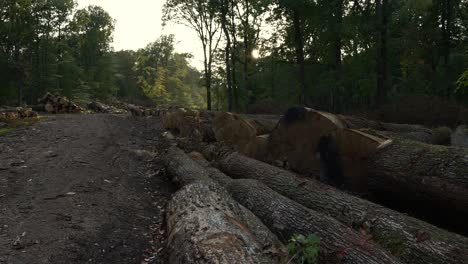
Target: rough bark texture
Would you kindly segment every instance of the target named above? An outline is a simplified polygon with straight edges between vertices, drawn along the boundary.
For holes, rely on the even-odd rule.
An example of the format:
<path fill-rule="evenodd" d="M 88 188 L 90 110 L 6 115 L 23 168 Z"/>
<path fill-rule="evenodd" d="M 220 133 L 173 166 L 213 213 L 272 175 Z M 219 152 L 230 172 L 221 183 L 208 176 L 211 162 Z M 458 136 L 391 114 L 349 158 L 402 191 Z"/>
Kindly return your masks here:
<path fill-rule="evenodd" d="M 285 248 L 274 234 L 251 212 L 232 199 L 227 192 L 210 178 L 207 171 L 178 148 L 172 147 L 168 152 L 165 161 L 166 167 L 176 183 L 183 187 L 173 198 L 168 207 L 167 214 L 168 232 L 169 230 L 170 263 L 284 263 L 286 258 Z"/>
<path fill-rule="evenodd" d="M 286 241 L 293 233 L 304 234 L 322 234 L 327 239 L 322 239 L 320 250 L 323 250 L 321 260 L 327 263 L 340 260 L 344 263 L 360 263 L 361 259 L 357 260 L 352 256 L 348 259 L 345 257 L 348 252 L 354 250 L 354 246 L 360 247 L 364 250 L 371 249 L 369 255 L 381 254 L 388 255 L 383 252 L 380 253 L 372 252 L 372 250 L 380 251 L 379 247 L 374 245 L 368 236 L 361 236 L 339 223 L 334 219 L 324 214 L 310 210 L 295 202 L 281 195 L 268 187 L 257 181 L 251 181 L 243 179 L 239 180 L 234 180 L 218 170 L 210 166 L 210 163 L 204 159 L 203 155 L 197 152 L 191 152 L 191 158 L 208 170 L 210 176 L 222 185 L 227 187 L 232 193 L 236 200 L 252 210 L 255 214 L 260 213 L 259 217 L 276 233 Z M 341 249 L 336 248 L 345 243 L 350 243 L 349 239 L 357 243 Z M 338 236 L 334 236 L 335 232 L 342 235 L 344 237 L 334 241 Z M 281 205 L 276 212 L 275 202 Z M 257 205 L 256 195 L 259 195 L 258 200 L 261 204 Z M 355 254 L 360 254 L 360 250 L 356 250 Z M 256 161 L 245 157 L 248 161 Z M 247 185 L 251 187 L 242 190 Z M 271 205 L 266 201 L 272 201 Z M 289 184 L 286 180 L 284 184 Z M 310 229 L 315 227 L 315 231 Z M 364 256 L 361 258 L 366 258 L 369 256 Z M 371 259 L 369 263 L 374 263 Z M 292 215 L 286 215 L 292 212 Z M 326 243 L 325 247 L 322 246 Z"/>
<path fill-rule="evenodd" d="M 369 188 L 373 193 L 380 194 L 388 199 L 398 199 L 403 201 L 409 206 L 413 205 L 415 209 L 423 208 L 437 210 L 438 214 L 450 213 L 458 217 L 452 220 L 462 223 L 468 221 L 468 149 L 432 145 L 406 140 L 395 140 L 393 144 L 379 152 L 370 159 L 368 172 Z"/>
<path fill-rule="evenodd" d="M 373 239 L 396 256 L 408 263 L 466 263 L 468 254 L 468 238 L 445 231 L 422 221 L 373 203 L 345 193 L 316 181 L 298 177 L 294 174 L 262 162 L 251 159 L 237 153 L 232 153 L 220 158 L 217 162 L 221 170 L 234 178 L 246 178 L 258 180 L 279 193 L 309 208 L 333 217 L 344 224 L 372 235 Z"/>
<path fill-rule="evenodd" d="M 279 194 L 260 182 L 253 180 L 244 179 L 234 181 L 229 185 L 228 189 L 236 200 L 246 207 L 261 219 L 272 231 L 278 235 L 285 241 L 295 234 L 315 234 L 321 238 L 320 245 L 319 262 L 325 263 L 401 263 L 398 259 L 383 250 L 372 241 L 370 237 L 361 235 L 340 223 L 332 217 L 326 215 L 307 208 Z"/>
<path fill-rule="evenodd" d="M 392 138 L 404 138 L 422 142 L 425 143 L 437 144 L 445 140 L 438 138 L 441 136 L 439 132 L 420 125 L 408 124 L 404 124 L 388 123 L 372 120 L 367 119 L 355 116 L 351 116 L 337 115 L 349 128 L 354 129 L 369 129 L 376 130 L 377 133 L 381 133 Z M 449 134 L 444 136 L 446 137 L 445 141 L 449 140 L 450 135 Z"/>
<path fill-rule="evenodd" d="M 205 169 L 195 162 L 181 150 L 175 147 L 171 147 L 166 154 L 164 158 L 164 162 L 168 171 L 168 173 L 172 176 L 172 180 L 179 186 L 184 186 L 192 183 L 198 181 L 203 181 L 212 182 L 212 180 Z"/>
<path fill-rule="evenodd" d="M 277 255 L 281 249 L 281 244 L 274 245 L 270 243 L 274 236 L 258 238 L 251 232 L 244 218 L 249 219 L 251 224 L 260 225 L 261 228 L 266 229 L 254 215 L 238 205 L 223 188 L 216 184 L 208 184 L 202 181 L 187 185 L 176 193 L 168 205 L 167 210 L 168 242 L 170 255 L 169 263 L 280 263 L 281 257 Z"/>

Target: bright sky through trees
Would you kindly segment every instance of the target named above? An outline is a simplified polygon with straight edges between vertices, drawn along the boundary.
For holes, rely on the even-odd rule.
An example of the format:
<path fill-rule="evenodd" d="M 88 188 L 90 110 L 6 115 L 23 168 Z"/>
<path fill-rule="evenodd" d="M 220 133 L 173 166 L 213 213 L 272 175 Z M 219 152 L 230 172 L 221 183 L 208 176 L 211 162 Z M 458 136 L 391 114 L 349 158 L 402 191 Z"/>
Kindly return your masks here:
<path fill-rule="evenodd" d="M 126 0 L 77 0 L 80 9 L 89 5 L 97 5 L 103 7 L 116 21 L 113 46 L 116 51 L 129 49 L 134 50 L 145 47 L 149 43 L 154 41 L 163 34 L 174 34 L 177 40 L 176 51 L 181 53 L 186 52 L 193 54 L 192 64 L 201 70 L 203 56 L 199 41 L 194 31 L 184 26 L 169 24 L 163 30 L 161 21 L 162 15 L 162 8 L 165 0 L 134 0 L 130 1 Z"/>

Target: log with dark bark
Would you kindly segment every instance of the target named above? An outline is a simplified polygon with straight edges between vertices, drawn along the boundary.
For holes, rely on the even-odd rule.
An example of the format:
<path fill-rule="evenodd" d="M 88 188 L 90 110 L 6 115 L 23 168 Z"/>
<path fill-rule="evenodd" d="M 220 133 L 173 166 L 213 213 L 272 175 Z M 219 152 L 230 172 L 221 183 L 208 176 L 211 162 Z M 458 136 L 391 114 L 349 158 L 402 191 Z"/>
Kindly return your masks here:
<path fill-rule="evenodd" d="M 372 235 L 373 239 L 396 256 L 408 263 L 462 263 L 467 260 L 468 252 L 468 238 L 440 229 L 425 222 L 387 208 L 357 197 L 348 194 L 314 180 L 301 178 L 292 173 L 234 152 L 226 155 L 219 156 L 216 162 L 222 171 L 234 178 L 246 178 L 258 180 L 279 193 L 309 208 L 333 217 L 344 224 Z M 205 151 L 212 151 L 205 147 Z M 216 171 L 211 173 L 216 176 Z"/>
<path fill-rule="evenodd" d="M 375 243 L 370 236 L 362 235 L 347 227 L 333 218 L 329 216 L 307 208 L 281 195 L 258 181 L 246 179 L 232 181 L 228 189 L 235 199 L 256 215 L 275 233 L 283 240 L 287 240 L 295 234 L 316 234 L 320 239 L 320 243 L 319 262 L 324 263 L 401 263 L 398 259 L 384 250 Z"/>
<path fill-rule="evenodd" d="M 215 136 L 218 142 L 223 142 L 230 145 L 235 146 L 238 150 L 243 152 L 246 146 L 252 139 L 256 137 L 257 131 L 255 127 L 250 123 L 245 120 L 237 114 L 229 113 L 218 113 L 214 119 L 212 123 Z"/>
<path fill-rule="evenodd" d="M 267 229 L 253 214 L 235 202 L 225 190 L 216 184 L 208 184 L 204 182 L 197 182 L 185 186 L 174 195 L 167 208 L 167 218 L 169 254 L 169 263 L 266 263 L 285 263 L 285 253 L 284 248 L 274 235 L 269 232 L 261 232 L 265 235 L 260 238 L 254 235 L 255 232 L 251 232 L 250 228 Z"/>
<path fill-rule="evenodd" d="M 372 120 L 356 116 L 352 116 L 338 115 L 339 119 L 349 128 L 354 129 L 371 129 L 383 134 L 392 138 L 399 138 L 408 139 L 431 144 L 447 144 L 450 140 L 450 132 L 447 133 L 440 129 L 431 129 L 422 125 L 389 123 Z"/>
<path fill-rule="evenodd" d="M 368 171 L 368 185 L 370 190 L 386 203 L 390 200 L 401 203 L 406 207 L 428 213 L 430 218 L 439 215 L 440 221 L 451 222 L 453 230 L 459 230 L 464 233 L 468 233 L 466 225 L 468 218 L 468 149 L 425 144 L 407 140 L 395 140 L 393 144 L 377 153 L 369 160 Z M 435 216 L 433 212 L 438 212 Z"/>
<path fill-rule="evenodd" d="M 225 189 L 208 177 L 209 173 L 200 165 L 187 156 L 184 152 L 172 146 L 165 160 L 166 167 L 178 185 L 184 186 L 173 198 L 168 207 L 167 216 L 168 229 L 169 233 L 170 263 L 284 263 L 286 259 L 286 252 L 284 247 L 274 234 L 251 212 L 232 199 Z"/>
<path fill-rule="evenodd" d="M 322 237 L 320 250 L 323 251 L 320 258 L 325 263 L 330 263 L 341 260 L 344 263 L 375 263 L 375 255 L 380 255 L 385 256 L 381 263 L 391 262 L 394 257 L 387 254 L 372 242 L 370 237 L 366 235 L 361 235 L 344 226 L 334 219 L 326 215 L 307 208 L 277 193 L 256 181 L 234 180 L 211 166 L 209 162 L 204 159 L 203 155 L 197 152 L 192 152 L 190 155 L 192 159 L 207 170 L 209 176 L 222 185 L 227 187 L 238 201 L 260 217 L 260 219 L 286 242 L 293 234 L 317 234 Z M 362 252 L 361 250 L 368 251 L 363 255 L 358 257 Z M 251 185 L 250 188 L 241 189 L 247 185 Z M 257 204 L 256 195 L 258 195 L 259 204 Z M 349 247 L 343 246 L 345 244 L 349 245 Z M 362 246 L 360 250 L 355 249 Z M 341 238 L 338 234 L 342 234 Z M 268 201 L 272 202 L 270 205 Z"/>
<path fill-rule="evenodd" d="M 0 110 L 0 121 L 4 122 L 7 121 L 12 121 L 17 119 L 32 118 L 37 117 L 37 112 L 33 111 L 32 108 L 18 107 L 1 107 Z"/>
<path fill-rule="evenodd" d="M 56 93 L 54 94 L 47 92 L 43 97 L 38 100 L 39 103 L 45 107 L 41 110 L 50 113 L 76 113 L 81 111 L 81 108 L 77 105 L 75 104 L 66 97 L 60 95 Z"/>
<path fill-rule="evenodd" d="M 241 115 L 242 119 L 243 118 L 253 126 L 255 127 L 257 136 L 268 134 L 270 134 L 276 127 L 280 118 L 279 116 L 249 115 Z"/>

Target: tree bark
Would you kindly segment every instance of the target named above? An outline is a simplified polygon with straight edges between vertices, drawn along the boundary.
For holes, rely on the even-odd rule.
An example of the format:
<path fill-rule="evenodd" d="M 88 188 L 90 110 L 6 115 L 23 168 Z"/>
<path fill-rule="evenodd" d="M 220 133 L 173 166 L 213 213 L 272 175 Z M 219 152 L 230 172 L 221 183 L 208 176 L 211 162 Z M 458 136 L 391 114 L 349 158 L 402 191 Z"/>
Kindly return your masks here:
<path fill-rule="evenodd" d="M 236 200 L 246 207 L 256 215 L 275 233 L 285 242 L 295 234 L 301 234 L 305 235 L 316 234 L 320 239 L 319 263 L 401 263 L 398 259 L 383 250 L 368 237 L 359 234 L 331 217 L 307 208 L 281 195 L 257 181 L 246 179 L 233 181 L 228 187 L 228 189 Z"/>
<path fill-rule="evenodd" d="M 217 184 L 208 184 L 201 182 L 197 182 L 185 186 L 173 196 L 167 207 L 166 217 L 168 230 L 169 263 L 266 263 L 282 263 L 285 257 L 284 248 L 279 241 L 253 214 L 233 200 L 227 192 Z M 255 237 L 255 233 L 263 234 L 263 237 Z M 256 228 L 257 232 L 248 229 Z"/>
<path fill-rule="evenodd" d="M 368 173 L 368 186 L 370 191 L 388 203 L 389 199 L 403 204 L 405 208 L 411 208 L 411 211 L 419 212 L 444 223 L 450 222 L 452 229 L 468 234 L 466 224 L 468 220 L 468 149 L 424 144 L 408 140 L 399 140 L 394 140 L 393 144 L 381 150 L 369 160 Z"/>
<path fill-rule="evenodd" d="M 320 245 L 320 254 L 319 259 L 324 263 L 335 263 L 334 261 L 341 263 L 399 263 L 392 255 L 388 254 L 378 246 L 371 241 L 371 238 L 365 235 L 360 235 L 331 217 L 325 214 L 320 213 L 305 207 L 285 197 L 274 191 L 267 186 L 255 180 L 240 179 L 235 181 L 210 165 L 200 153 L 191 153 L 192 159 L 196 161 L 201 166 L 205 167 L 211 177 L 230 191 L 234 198 L 255 214 L 274 232 L 284 241 L 288 241 L 293 234 L 315 234 L 319 236 L 321 240 Z"/>
<path fill-rule="evenodd" d="M 168 205 L 167 218 L 169 235 L 170 263 L 284 263 L 286 255 L 284 247 L 275 235 L 251 212 L 232 199 L 227 192 L 211 179 L 209 172 L 178 148 L 172 146 L 165 157 L 164 162 L 169 173 L 178 186 L 183 186 Z"/>
<path fill-rule="evenodd" d="M 348 194 L 314 180 L 301 178 L 292 173 L 267 164 L 244 156 L 234 152 L 217 158 L 216 163 L 222 171 L 234 178 L 247 178 L 261 181 L 277 192 L 313 210 L 333 217 L 344 224 L 367 233 L 377 242 L 397 257 L 408 263 L 463 263 L 463 259 L 468 253 L 467 245 L 468 239 L 459 235 L 451 233 L 414 218 L 368 201 Z"/>
<path fill-rule="evenodd" d="M 386 136 L 393 138 L 400 138 L 413 140 L 425 143 L 434 144 L 439 144 L 450 141 L 450 133 L 443 130 L 431 129 L 422 125 L 389 123 L 372 120 L 367 119 L 355 116 L 350 116 L 338 115 L 339 118 L 345 123 L 348 128 L 355 129 L 359 129 L 368 128 L 373 130 Z"/>

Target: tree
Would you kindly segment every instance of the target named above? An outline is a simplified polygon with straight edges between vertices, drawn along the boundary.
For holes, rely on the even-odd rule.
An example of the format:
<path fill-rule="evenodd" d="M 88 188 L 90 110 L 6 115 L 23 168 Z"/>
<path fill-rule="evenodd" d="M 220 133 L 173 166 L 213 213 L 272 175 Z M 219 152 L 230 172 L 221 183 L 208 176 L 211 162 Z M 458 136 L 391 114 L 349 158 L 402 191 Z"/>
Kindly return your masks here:
<path fill-rule="evenodd" d="M 379 106 L 386 102 L 387 97 L 388 85 L 388 56 L 387 49 L 388 37 L 387 35 L 388 29 L 389 11 L 388 0 L 377 0 L 376 3 L 377 25 L 378 33 L 378 39 L 379 43 L 377 44 L 378 48 L 377 63 L 377 79 L 376 104 Z"/>
<path fill-rule="evenodd" d="M 115 91 L 113 84 L 112 58 L 109 53 L 111 49 L 110 45 L 114 28 L 114 21 L 106 11 L 100 7 L 96 6 L 90 6 L 76 12 L 70 26 L 72 30 L 71 35 L 71 45 L 75 47 L 75 55 L 79 64 L 84 70 L 83 80 L 90 86 L 93 97 L 103 97 L 107 95 L 114 95 Z"/>
<path fill-rule="evenodd" d="M 197 0 L 169 0 L 165 3 L 163 12 L 164 14 L 163 21 L 167 22 L 171 21 L 185 25 L 195 30 L 202 44 L 204 55 L 204 64 L 205 84 L 207 93 L 207 109 L 211 110 L 212 106 L 211 89 L 212 65 L 215 51 L 219 43 L 220 37 L 219 33 L 220 25 L 216 18 L 215 9 L 211 3 L 211 1 Z"/>
<path fill-rule="evenodd" d="M 137 52 L 134 70 L 138 85 L 146 96 L 158 105 L 167 106 L 172 104 L 185 106 L 192 108 L 201 108 L 205 102 L 203 98 L 202 88 L 199 84 L 201 76 L 197 70 L 189 66 L 188 60 L 192 57 L 188 54 L 182 54 L 174 52 L 175 39 L 173 35 L 162 35 L 159 39 Z"/>

